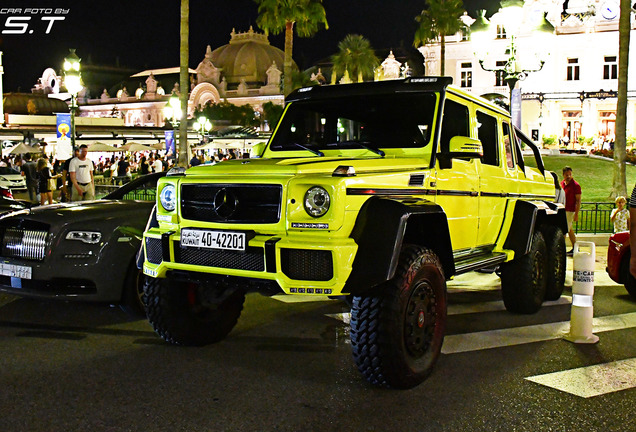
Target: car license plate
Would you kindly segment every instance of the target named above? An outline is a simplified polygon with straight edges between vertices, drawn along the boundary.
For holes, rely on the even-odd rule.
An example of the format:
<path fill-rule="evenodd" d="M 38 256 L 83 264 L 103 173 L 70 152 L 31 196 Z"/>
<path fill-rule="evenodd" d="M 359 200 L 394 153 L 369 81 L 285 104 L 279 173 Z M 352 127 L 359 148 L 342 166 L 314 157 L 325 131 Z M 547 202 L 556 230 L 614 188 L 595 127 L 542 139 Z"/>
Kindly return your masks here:
<path fill-rule="evenodd" d="M 181 246 L 226 250 L 242 251 L 246 251 L 246 233 L 238 232 L 203 230 L 182 230 L 181 235 Z"/>
<path fill-rule="evenodd" d="M 4 263 L 0 263 L 0 275 L 13 277 L 25 279 L 32 279 L 32 268 L 27 266 L 22 266 Z"/>

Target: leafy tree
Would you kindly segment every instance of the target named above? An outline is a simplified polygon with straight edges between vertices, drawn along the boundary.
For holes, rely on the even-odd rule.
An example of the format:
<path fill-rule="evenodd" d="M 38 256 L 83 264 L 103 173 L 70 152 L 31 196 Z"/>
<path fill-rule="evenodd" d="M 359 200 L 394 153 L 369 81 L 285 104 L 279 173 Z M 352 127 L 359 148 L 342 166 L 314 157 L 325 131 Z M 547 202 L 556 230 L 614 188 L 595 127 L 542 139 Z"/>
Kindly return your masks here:
<path fill-rule="evenodd" d="M 323 26 L 328 29 L 325 11 L 321 0 L 254 0 L 258 5 L 258 12 L 257 25 L 267 33 L 278 34 L 284 30 L 285 34 L 285 41 L 283 73 L 284 74 L 283 91 L 285 96 L 291 92 L 292 86 L 292 55 L 294 24 L 296 33 L 300 37 L 311 37 Z"/>
<path fill-rule="evenodd" d="M 331 57 L 336 75 L 339 76 L 344 75 L 347 70 L 352 80 L 360 82 L 367 80 L 373 79 L 375 68 L 379 66 L 380 62 L 373 49 L 369 41 L 361 35 L 353 34 L 348 34 L 338 45 L 338 53 Z"/>
<path fill-rule="evenodd" d="M 445 42 L 446 36 L 452 35 L 458 32 L 464 25 L 460 18 L 464 12 L 464 8 L 462 0 L 425 0 L 426 9 L 422 10 L 421 14 L 414 19 L 420 24 L 415 32 L 414 43 L 415 47 L 436 41 L 439 37 L 441 52 L 440 58 L 441 66 L 441 75 L 445 75 Z"/>
<path fill-rule="evenodd" d="M 240 106 L 235 105 L 226 101 L 213 104 L 208 103 L 200 112 L 213 122 L 216 121 L 226 121 L 230 124 L 234 125 L 249 126 L 255 127 L 261 125 L 252 106 L 248 104 Z"/>
<path fill-rule="evenodd" d="M 189 0 L 181 0 L 180 18 L 180 96 L 179 96 L 182 114 L 182 121 L 179 128 L 178 154 L 177 165 L 181 167 L 187 167 L 189 162 L 188 154 L 189 150 L 187 143 L 187 112 L 189 81 L 189 71 L 188 73 L 189 60 Z"/>
<path fill-rule="evenodd" d="M 284 109 L 284 107 L 280 105 L 275 104 L 272 102 L 266 102 L 263 106 L 263 117 L 267 122 L 271 131 L 273 131 L 281 117 Z"/>
<path fill-rule="evenodd" d="M 614 154 L 614 167 L 612 197 L 627 195 L 626 184 L 626 143 L 627 109 L 628 69 L 629 48 L 630 40 L 630 26 L 631 4 L 629 0 L 620 0 L 619 32 L 618 81 L 616 123 Z"/>
<path fill-rule="evenodd" d="M 292 90 L 304 87 L 309 87 L 318 84 L 314 81 L 312 81 L 310 76 L 307 72 L 303 71 L 292 71 Z"/>

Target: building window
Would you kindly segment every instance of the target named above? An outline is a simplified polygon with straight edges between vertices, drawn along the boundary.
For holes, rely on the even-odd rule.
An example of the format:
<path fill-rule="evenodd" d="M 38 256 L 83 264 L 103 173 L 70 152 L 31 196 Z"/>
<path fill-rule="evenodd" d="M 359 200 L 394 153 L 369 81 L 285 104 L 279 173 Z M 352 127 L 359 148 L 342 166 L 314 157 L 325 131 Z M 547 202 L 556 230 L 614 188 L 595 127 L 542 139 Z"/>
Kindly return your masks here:
<path fill-rule="evenodd" d="M 569 81 L 578 80 L 580 79 L 580 67 L 578 63 L 578 58 L 568 58 L 567 61 L 567 78 L 565 78 Z"/>
<path fill-rule="evenodd" d="M 469 31 L 468 27 L 462 27 L 460 31 L 461 33 L 461 41 L 469 41 Z"/>
<path fill-rule="evenodd" d="M 465 63 L 461 63 L 461 80 L 460 78 L 461 87 L 469 88 L 472 87 L 472 64 L 471 62 L 467 62 Z"/>
<path fill-rule="evenodd" d="M 505 29 L 503 25 L 499 24 L 498 23 L 497 28 L 496 39 L 506 39 L 507 37 Z"/>
<path fill-rule="evenodd" d="M 603 79 L 618 79 L 618 73 L 617 56 L 604 56 L 604 60 Z"/>
<path fill-rule="evenodd" d="M 495 86 L 505 86 L 506 84 L 504 79 L 505 75 L 505 71 L 499 70 L 495 73 Z M 506 64 L 508 62 L 504 61 L 496 61 L 496 68 L 499 69 L 503 68 Z"/>

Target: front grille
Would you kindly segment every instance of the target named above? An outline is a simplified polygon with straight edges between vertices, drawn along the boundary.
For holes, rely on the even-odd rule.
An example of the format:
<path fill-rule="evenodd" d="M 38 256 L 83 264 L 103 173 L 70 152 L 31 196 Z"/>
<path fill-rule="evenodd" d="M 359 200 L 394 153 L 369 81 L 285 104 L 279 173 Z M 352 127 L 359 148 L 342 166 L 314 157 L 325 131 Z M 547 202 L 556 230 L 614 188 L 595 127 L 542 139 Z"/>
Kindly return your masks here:
<path fill-rule="evenodd" d="M 257 247 L 248 247 L 245 252 L 241 252 L 187 247 L 181 247 L 179 242 L 174 242 L 175 254 L 175 261 L 179 263 L 213 267 L 254 271 L 264 271 L 264 249 Z"/>
<path fill-rule="evenodd" d="M 161 239 L 152 238 L 148 237 L 146 240 L 146 257 L 149 262 L 153 264 L 161 264 L 163 256 Z"/>
<path fill-rule="evenodd" d="M 42 261 L 45 256 L 48 237 L 48 232 L 46 231 L 15 228 L 6 228 L 3 235 L 2 242 L 2 256 L 7 257 L 20 258 L 25 259 Z"/>
<path fill-rule="evenodd" d="M 282 185 L 232 184 L 186 184 L 181 187 L 181 205 L 182 215 L 185 219 L 209 222 L 232 223 L 276 223 L 280 220 L 282 189 Z"/>
<path fill-rule="evenodd" d="M 333 261 L 331 251 L 292 249 L 283 249 L 281 251 L 281 268 L 284 274 L 291 279 L 297 280 L 316 281 L 327 281 L 333 279 Z"/>

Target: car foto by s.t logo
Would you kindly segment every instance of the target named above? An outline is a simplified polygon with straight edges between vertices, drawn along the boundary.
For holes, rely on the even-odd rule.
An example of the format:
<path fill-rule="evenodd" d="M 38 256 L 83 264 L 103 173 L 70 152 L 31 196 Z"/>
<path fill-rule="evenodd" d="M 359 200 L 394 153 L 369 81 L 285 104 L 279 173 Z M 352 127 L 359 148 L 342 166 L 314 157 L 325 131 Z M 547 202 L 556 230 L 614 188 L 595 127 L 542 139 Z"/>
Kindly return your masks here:
<path fill-rule="evenodd" d="M 44 27 L 44 34 L 51 33 L 53 26 L 56 21 L 64 21 L 71 9 L 55 8 L 6 8 L 0 8 L 0 16 L 6 16 L 4 22 L 4 26 L 1 33 L 10 35 L 13 34 L 18 35 L 40 33 Z M 31 18 L 40 15 L 39 23 Z"/>

